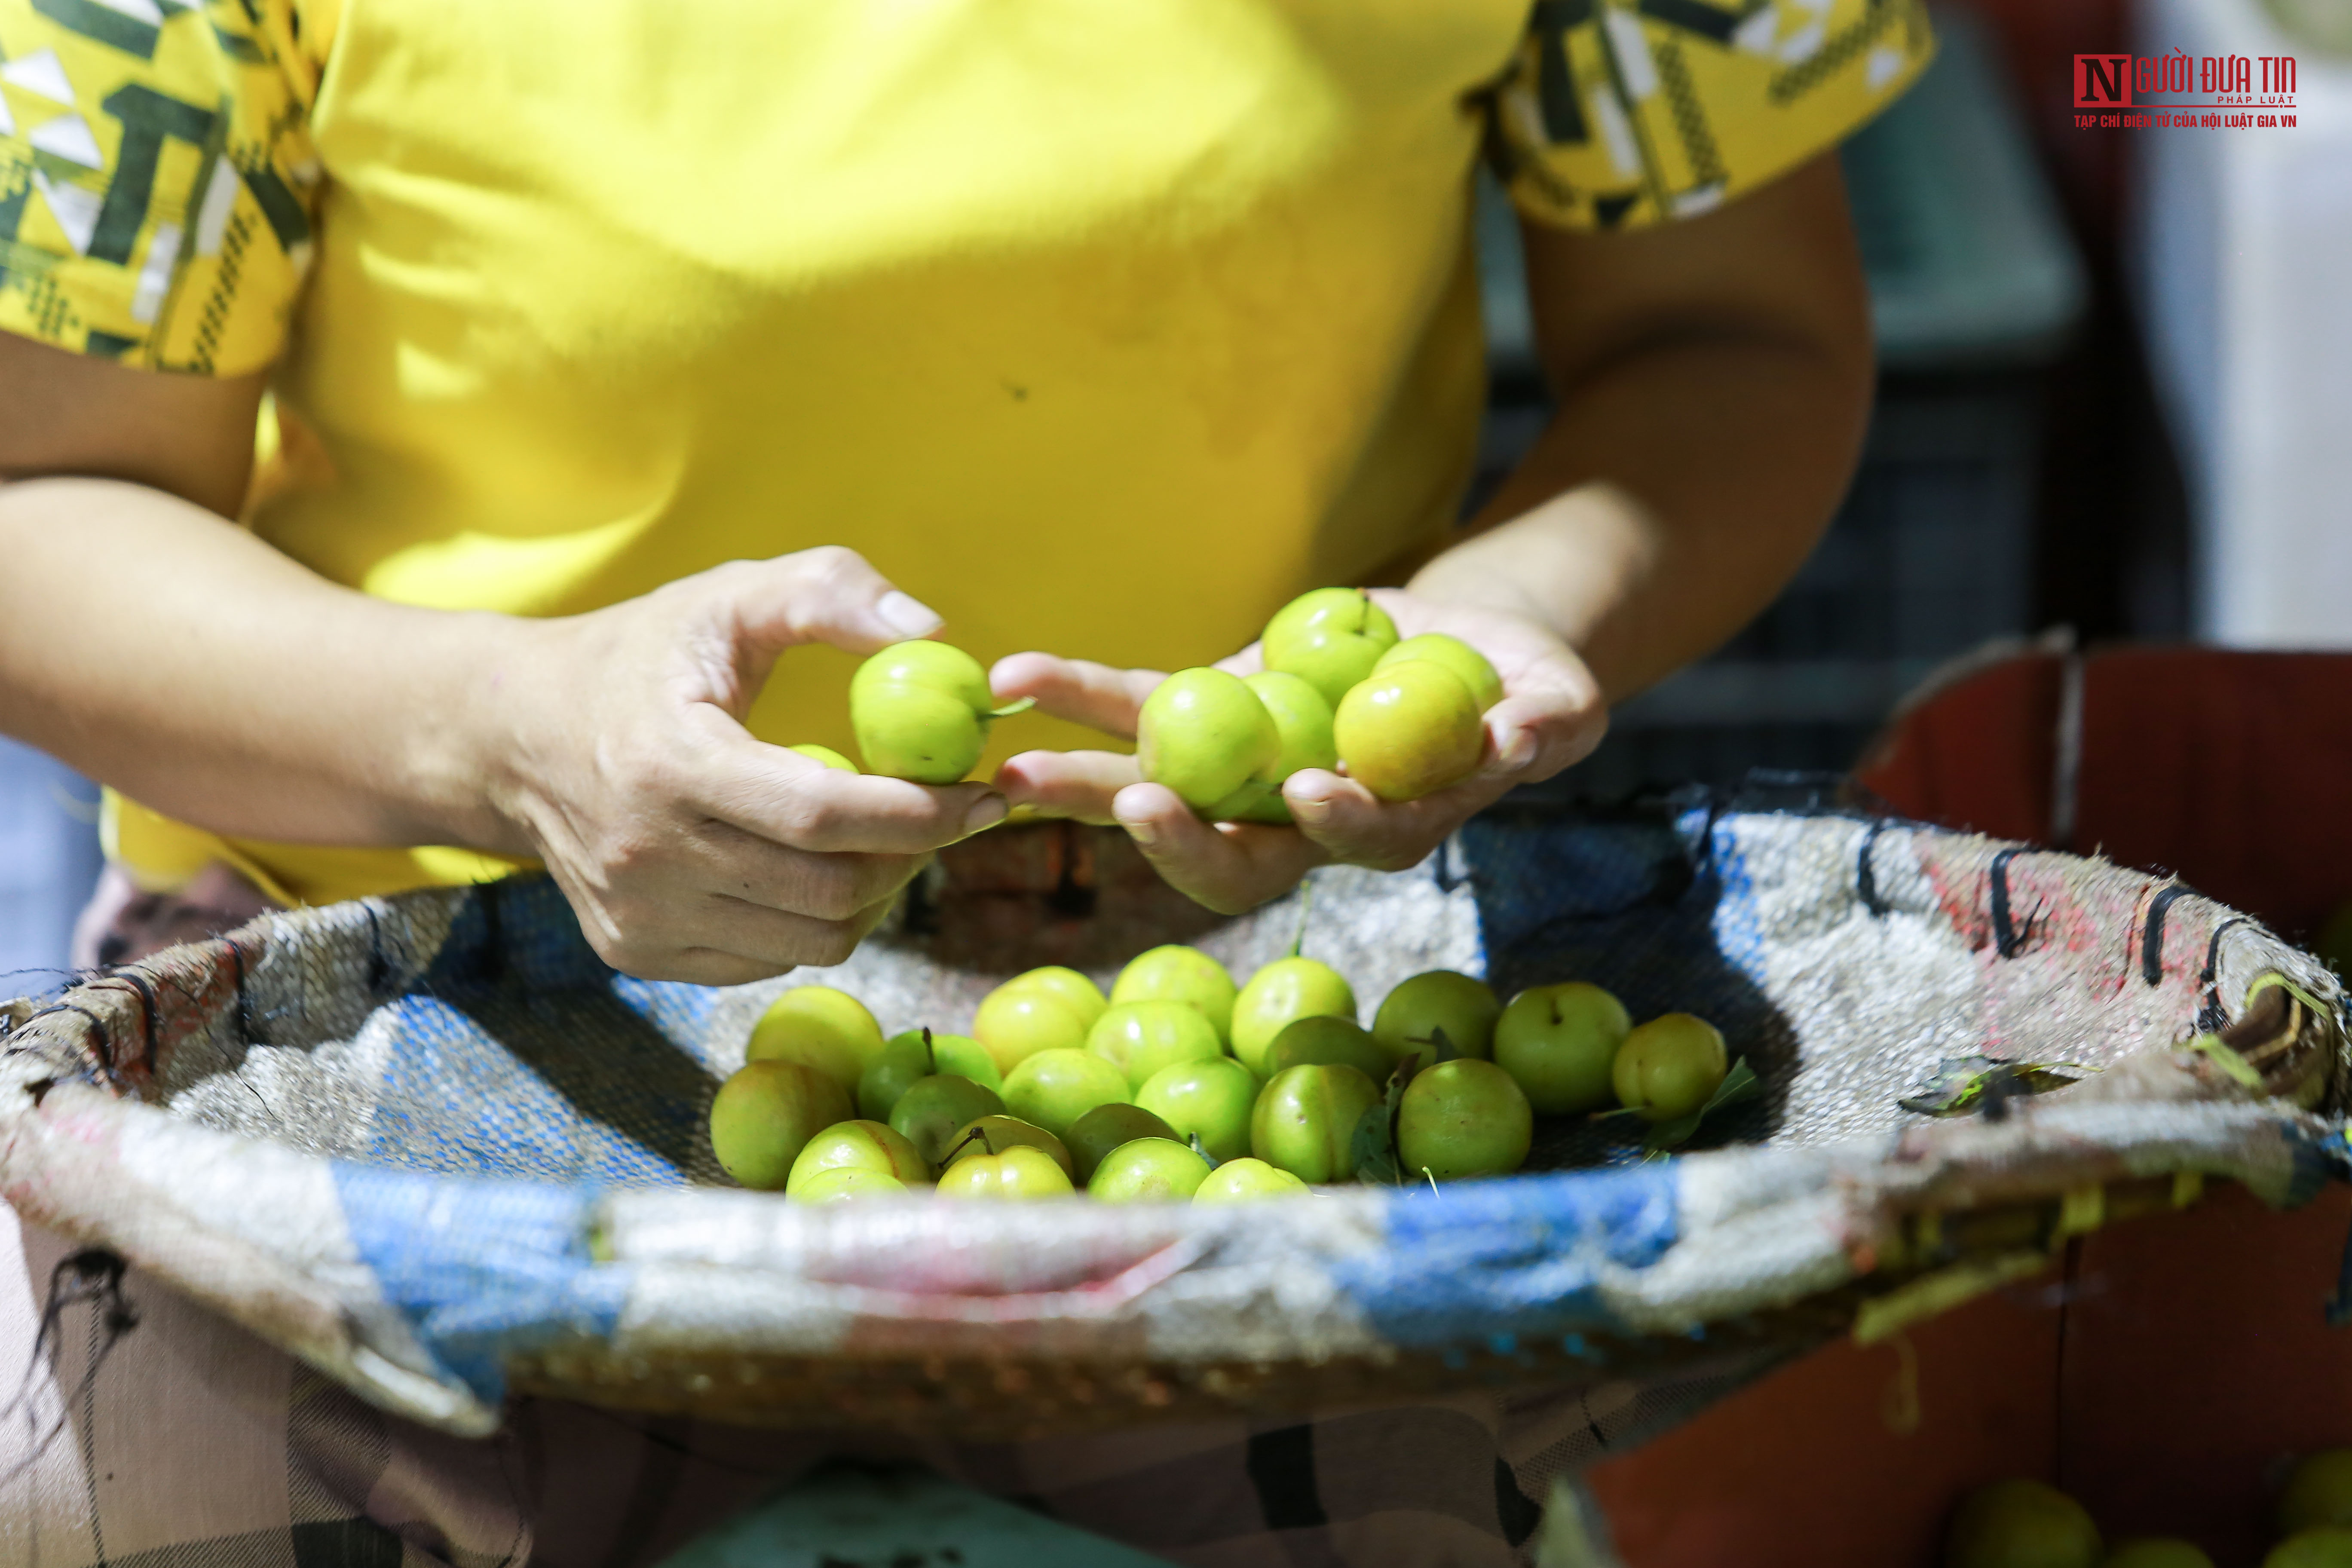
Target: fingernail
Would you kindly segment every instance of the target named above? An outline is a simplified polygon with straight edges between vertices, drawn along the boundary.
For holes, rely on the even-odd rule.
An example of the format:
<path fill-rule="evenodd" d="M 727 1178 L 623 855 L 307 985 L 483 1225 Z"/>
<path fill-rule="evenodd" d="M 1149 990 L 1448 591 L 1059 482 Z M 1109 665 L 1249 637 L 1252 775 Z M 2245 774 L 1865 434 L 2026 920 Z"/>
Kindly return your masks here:
<path fill-rule="evenodd" d="M 875 606 L 877 616 L 893 629 L 910 638 L 925 637 L 937 630 L 943 625 L 942 617 L 905 592 L 892 589 Z"/>
<path fill-rule="evenodd" d="M 1293 816 L 1298 822 L 1307 826 L 1321 826 L 1328 823 L 1331 816 L 1332 806 L 1329 798 L 1306 797 L 1288 801 Z"/>
<path fill-rule="evenodd" d="M 985 796 L 971 808 L 964 821 L 963 831 L 968 836 L 986 829 L 1003 820 L 1009 812 L 1009 804 L 1003 795 L 992 794 Z"/>
<path fill-rule="evenodd" d="M 1150 847 L 1157 844 L 1159 834 L 1157 826 L 1149 820 L 1137 818 L 1120 818 L 1120 825 L 1140 847 Z"/>
<path fill-rule="evenodd" d="M 1536 739 L 1530 731 L 1521 729 L 1511 732 L 1507 742 L 1498 749 L 1497 764 L 1502 771 L 1517 771 L 1532 763 L 1537 750 Z"/>

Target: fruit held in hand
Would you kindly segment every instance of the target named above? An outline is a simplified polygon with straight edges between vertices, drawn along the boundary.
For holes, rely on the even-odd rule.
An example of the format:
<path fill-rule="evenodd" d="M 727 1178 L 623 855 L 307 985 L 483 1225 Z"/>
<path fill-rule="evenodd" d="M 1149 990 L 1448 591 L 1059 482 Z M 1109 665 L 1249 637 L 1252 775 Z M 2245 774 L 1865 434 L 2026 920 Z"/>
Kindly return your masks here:
<path fill-rule="evenodd" d="M 1239 1203 L 1305 1194 L 1310 1191 L 1307 1184 L 1295 1175 L 1254 1158 L 1243 1157 L 1220 1163 L 1195 1190 L 1192 1200 L 1197 1205 Z"/>
<path fill-rule="evenodd" d="M 1003 707 L 995 707 L 982 667 L 967 653 L 940 642 L 919 640 L 890 645 L 865 661 L 853 677 L 850 688 L 851 720 L 860 751 L 871 773 L 940 786 L 961 781 L 975 766 L 985 746 L 989 722 L 1033 706 L 1029 700 Z"/>
<path fill-rule="evenodd" d="M 1364 1113 L 1381 1103 L 1381 1089 L 1372 1079 L 1350 1066 L 1295 1066 L 1273 1077 L 1258 1098 L 1252 1117 L 1251 1154 L 1310 1184 L 1330 1184 L 1352 1179 L 1356 1173 L 1354 1133 Z"/>
<path fill-rule="evenodd" d="M 1511 1077 L 1493 1063 L 1474 1058 L 1439 1063 L 1417 1074 L 1406 1088 L 1397 1110 L 1398 1163 L 1409 1177 L 1424 1171 L 1439 1181 L 1510 1173 L 1524 1163 L 1531 1142 L 1532 1115 L 1528 1100 Z"/>
<path fill-rule="evenodd" d="M 2038 1481 L 2011 1479 L 1979 1489 L 1961 1501 L 1946 1532 L 1944 1568 L 2097 1568 L 2102 1553 L 2101 1537 L 2088 1512 L 2066 1494 Z"/>
<path fill-rule="evenodd" d="M 1465 684 L 1481 715 L 1503 698 L 1503 685 L 1492 664 L 1478 651 L 1462 640 L 1444 633 L 1429 633 L 1404 639 L 1386 652 L 1373 668 L 1376 674 L 1398 664 L 1418 659 L 1439 664 L 1452 672 Z"/>
<path fill-rule="evenodd" d="M 1076 1183 L 1075 1158 L 1064 1142 L 1041 1127 L 1012 1116 L 994 1114 L 979 1118 L 956 1131 L 949 1139 L 945 1165 L 950 1167 L 962 1160 L 982 1154 L 1003 1152 L 1014 1147 L 1033 1147 L 1055 1161 Z"/>
<path fill-rule="evenodd" d="M 2100 1568 L 2216 1568 L 2210 1556 L 2189 1542 L 2168 1538 L 2141 1538 L 2119 1543 L 2101 1563 Z"/>
<path fill-rule="evenodd" d="M 966 1078 L 992 1089 L 1001 1089 L 1002 1076 L 990 1054 L 976 1041 L 964 1037 L 914 1030 L 892 1037 L 859 1079 L 856 1092 L 858 1115 L 868 1120 L 887 1122 L 902 1094 L 918 1079 L 939 1073 Z"/>
<path fill-rule="evenodd" d="M 729 1078 L 717 1092 L 709 1116 L 712 1152 L 727 1173 L 746 1188 L 782 1190 L 806 1142 L 826 1128 L 852 1119 L 849 1097 L 835 1079 L 800 1062 L 762 1061 L 751 1063 Z"/>
<path fill-rule="evenodd" d="M 1517 1081 L 1536 1110 L 1548 1114 L 1587 1112 L 1607 1108 L 1615 1097 L 1612 1075 L 1616 1054 L 1632 1028 L 1631 1017 L 1617 998 L 1599 986 L 1580 981 L 1531 988 L 1515 996 L 1497 1020 L 1493 1039 L 1493 1059 Z"/>
<path fill-rule="evenodd" d="M 1336 710 L 1348 690 L 1369 677 L 1381 656 L 1399 640 L 1392 619 L 1363 590 L 1337 587 L 1314 590 L 1290 602 L 1269 620 L 1260 642 L 1265 668 L 1299 677 L 1311 684 Z"/>
<path fill-rule="evenodd" d="M 1296 1067 L 1313 1065 L 1342 1065 L 1354 1068 L 1377 1085 L 1385 1083 L 1396 1063 L 1371 1036 L 1350 1019 L 1326 1016 L 1313 1016 L 1294 1020 L 1276 1036 L 1267 1055 L 1269 1081 Z"/>
<path fill-rule="evenodd" d="M 1249 1154 L 1251 1113 L 1259 1091 L 1259 1083 L 1251 1071 L 1231 1058 L 1223 1057 L 1165 1068 L 1137 1090 L 1136 1104 L 1160 1118 L 1181 1140 L 1197 1136 L 1213 1159 L 1227 1161 Z"/>
<path fill-rule="evenodd" d="M 1109 999 L 1111 1005 L 1154 1000 L 1178 1001 L 1198 1007 L 1216 1029 L 1221 1041 L 1229 1041 L 1238 987 L 1221 963 L 1200 950 L 1181 944 L 1169 944 L 1150 949 L 1129 963 L 1115 982 Z"/>
<path fill-rule="evenodd" d="M 828 1168 L 792 1189 L 789 1194 L 796 1203 L 812 1204 L 836 1202 L 873 1196 L 903 1195 L 911 1190 L 908 1185 L 886 1173 L 861 1167 L 847 1166 Z"/>
<path fill-rule="evenodd" d="M 2301 1531 L 2278 1544 L 2263 1559 L 2263 1568 L 2352 1568 L 2352 1529 L 2337 1526 L 2318 1526 Z"/>
<path fill-rule="evenodd" d="M 803 1188 L 820 1173 L 845 1168 L 860 1168 L 888 1175 L 904 1186 L 929 1182 L 931 1168 L 909 1141 L 881 1122 L 860 1120 L 841 1122 L 824 1129 L 808 1141 L 793 1163 L 784 1189 L 788 1196 L 801 1196 Z"/>
<path fill-rule="evenodd" d="M 983 1154 L 959 1161 L 941 1173 L 937 1190 L 942 1198 L 1027 1199 L 1067 1195 L 1076 1191 L 1067 1173 L 1047 1153 L 1028 1146 L 1017 1146 L 999 1154 Z"/>
<path fill-rule="evenodd" d="M 1074 1177 L 1081 1185 L 1088 1183 L 1104 1156 L 1121 1145 L 1139 1139 L 1157 1138 L 1182 1143 L 1184 1140 L 1165 1121 L 1137 1104 L 1114 1103 L 1099 1106 L 1081 1116 L 1069 1129 L 1064 1141 L 1074 1163 Z"/>
<path fill-rule="evenodd" d="M 1620 1102 L 1650 1121 L 1674 1121 L 1700 1110 L 1722 1083 L 1729 1068 L 1724 1037 L 1711 1025 L 1690 1014 L 1672 1012 L 1631 1030 L 1613 1058 L 1612 1082 Z"/>
<path fill-rule="evenodd" d="M 1244 684 L 1258 696 L 1275 723 L 1279 743 L 1276 759 L 1255 795 L 1229 813 L 1234 820 L 1278 825 L 1291 824 L 1293 816 L 1280 792 L 1281 783 L 1298 772 L 1309 769 L 1334 771 L 1339 767 L 1331 706 L 1313 686 L 1300 678 L 1279 670 L 1265 670 L 1244 678 Z"/>
<path fill-rule="evenodd" d="M 826 986 L 804 985 L 785 991 L 770 1005 L 754 1026 L 746 1047 L 746 1060 L 796 1060 L 825 1073 L 853 1094 L 866 1066 L 881 1054 L 885 1041 L 873 1015 L 853 995 Z"/>
<path fill-rule="evenodd" d="M 914 1145 L 926 1162 L 935 1168 L 941 1163 L 956 1134 L 965 1125 L 983 1116 L 1004 1112 L 1005 1103 L 995 1091 L 970 1079 L 943 1074 L 919 1079 L 900 1096 L 888 1119 L 889 1126 Z"/>
<path fill-rule="evenodd" d="M 1091 1027 L 1109 1005 L 1100 988 L 1086 974 L 1065 966 L 1050 965 L 1026 971 L 1007 981 L 1002 989 L 1018 989 L 1042 992 L 1055 998 L 1079 1016 L 1085 1026 Z"/>
<path fill-rule="evenodd" d="M 1028 1058 L 1045 1049 L 1083 1047 L 1088 1029 L 1080 1010 L 1044 988 L 1012 983 L 1000 986 L 984 997 L 974 1016 L 973 1034 L 1005 1074 Z"/>
<path fill-rule="evenodd" d="M 1348 981 L 1327 964 L 1302 957 L 1288 957 L 1268 963 L 1256 972 L 1236 998 L 1231 1039 L 1234 1055 L 1261 1079 L 1268 1075 L 1268 1058 L 1273 1042 L 1285 1027 L 1300 1017 L 1320 1015 L 1355 1018 L 1357 1003 Z"/>
<path fill-rule="evenodd" d="M 2321 1524 L 2352 1528 L 2352 1448 L 2334 1448 L 2305 1455 L 2294 1466 L 2277 1506 L 2276 1520 L 2279 1533 L 2284 1537 Z"/>
<path fill-rule="evenodd" d="M 790 746 L 790 750 L 816 761 L 829 769 L 855 773 L 858 771 L 848 759 L 829 748 L 814 743 L 802 743 Z"/>
<path fill-rule="evenodd" d="M 1113 1203 L 1189 1201 L 1212 1171 L 1208 1163 L 1182 1143 L 1160 1138 L 1143 1138 L 1123 1144 L 1105 1156 L 1086 1186 L 1090 1196 Z"/>
<path fill-rule="evenodd" d="M 1409 802 L 1463 782 L 1475 773 L 1484 745 L 1484 728 L 1471 691 L 1449 668 L 1425 660 L 1412 660 L 1381 670 L 1345 694 L 1335 713 L 1335 733 L 1339 752 L 1349 775 L 1383 801 Z"/>
<path fill-rule="evenodd" d="M 1496 1026 L 1503 1008 L 1500 1001 L 1486 984 L 1458 972 L 1441 970 L 1420 973 L 1398 984 L 1381 1004 L 1371 1032 L 1381 1046 L 1395 1060 L 1415 1053 L 1433 1060 L 1435 1039 L 1440 1030 L 1455 1054 L 1465 1057 L 1490 1058 Z"/>
<path fill-rule="evenodd" d="M 1058 1048 L 1040 1052 L 1024 1060 L 1006 1076 L 1003 1096 L 1006 1109 L 1013 1115 L 1061 1136 L 1085 1113 L 1103 1104 L 1130 1101 L 1133 1095 L 1125 1075 L 1108 1061 L 1082 1049 Z"/>
<path fill-rule="evenodd" d="M 1197 668 L 1176 672 L 1160 684 L 1143 703 L 1139 721 L 1137 758 L 1141 778 L 1170 788 L 1198 814 L 1210 815 L 1247 784 L 1265 782 L 1278 758 L 1279 740 L 1275 722 L 1256 695 L 1239 678 L 1215 668 Z"/>
<path fill-rule="evenodd" d="M 1086 1037 L 1086 1048 L 1120 1069 L 1135 1089 L 1166 1068 L 1181 1062 L 1221 1057 L 1223 1050 L 1214 1027 L 1197 1008 L 1175 1001 L 1123 1003 L 1108 1009 Z"/>

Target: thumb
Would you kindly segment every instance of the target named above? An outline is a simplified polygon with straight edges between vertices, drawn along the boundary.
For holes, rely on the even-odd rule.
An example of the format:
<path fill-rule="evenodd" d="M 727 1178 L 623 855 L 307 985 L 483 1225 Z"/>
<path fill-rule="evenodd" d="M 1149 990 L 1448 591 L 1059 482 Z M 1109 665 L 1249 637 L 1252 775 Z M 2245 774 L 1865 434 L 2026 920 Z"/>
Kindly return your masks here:
<path fill-rule="evenodd" d="M 825 546 L 758 562 L 744 562 L 721 569 L 721 590 L 745 649 L 772 657 L 795 645 L 820 641 L 856 654 L 869 653 L 893 643 L 929 637 L 945 624 L 937 613 L 896 587 L 856 552 L 844 546 Z"/>

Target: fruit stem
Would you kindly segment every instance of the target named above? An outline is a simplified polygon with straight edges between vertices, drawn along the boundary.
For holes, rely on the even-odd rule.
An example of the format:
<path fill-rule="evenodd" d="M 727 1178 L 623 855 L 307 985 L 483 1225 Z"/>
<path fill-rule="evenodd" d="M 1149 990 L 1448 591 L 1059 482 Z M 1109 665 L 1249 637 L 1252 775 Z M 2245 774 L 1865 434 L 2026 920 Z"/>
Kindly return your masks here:
<path fill-rule="evenodd" d="M 939 1167 L 943 1173 L 953 1162 L 954 1156 L 964 1147 L 975 1141 L 981 1142 L 985 1152 L 992 1155 L 994 1152 L 988 1144 L 984 1129 L 975 1127 L 953 1145 L 944 1151 L 939 1163 Z"/>
<path fill-rule="evenodd" d="M 1302 882 L 1300 889 L 1301 907 L 1298 921 L 1287 956 L 1295 960 L 1302 955 L 1304 939 L 1311 913 L 1314 884 L 1310 880 Z"/>
<path fill-rule="evenodd" d="M 1439 1194 L 1439 1190 L 1431 1167 L 1424 1165 L 1420 1169 L 1429 1184 L 1433 1196 Z"/>
<path fill-rule="evenodd" d="M 921 1032 L 926 1053 L 927 1072 L 934 1076 L 939 1072 L 933 1043 L 932 1031 L 926 1026 Z"/>
<path fill-rule="evenodd" d="M 1034 707 L 1037 700 L 1032 697 L 1023 699 L 1013 703 L 989 711 L 987 717 L 992 720 L 1006 718 L 1024 712 Z"/>

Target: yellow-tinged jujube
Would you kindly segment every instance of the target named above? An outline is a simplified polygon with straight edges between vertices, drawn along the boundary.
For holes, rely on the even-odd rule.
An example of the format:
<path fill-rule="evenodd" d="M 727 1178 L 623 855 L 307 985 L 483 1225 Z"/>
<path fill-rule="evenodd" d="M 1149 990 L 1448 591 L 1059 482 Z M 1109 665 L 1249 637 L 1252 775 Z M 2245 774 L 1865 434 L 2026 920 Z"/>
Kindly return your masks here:
<path fill-rule="evenodd" d="M 1279 758 L 1280 740 L 1274 721 L 1256 694 L 1239 678 L 1213 668 L 1195 668 L 1172 673 L 1145 700 L 1139 718 L 1137 763 L 1142 779 L 1169 787 L 1197 814 L 1212 816 L 1246 785 L 1265 783 Z"/>
<path fill-rule="evenodd" d="M 940 642 L 915 640 L 891 645 L 864 661 L 850 682 L 851 721 L 866 767 L 875 773 L 938 786 L 960 782 L 973 769 L 984 749 L 990 722 L 1033 706 L 1032 699 L 997 707 L 989 689 L 985 671 L 971 655 Z"/>
<path fill-rule="evenodd" d="M 1492 664 L 1480 652 L 1463 640 L 1444 633 L 1427 633 L 1402 640 L 1386 652 L 1373 668 L 1375 673 L 1397 664 L 1420 658 L 1442 665 L 1461 679 L 1481 713 L 1501 700 L 1504 693 L 1502 682 Z"/>
<path fill-rule="evenodd" d="M 1411 660 L 1378 671 L 1345 694 L 1334 717 L 1338 752 L 1349 775 L 1383 801 L 1409 802 L 1461 783 L 1475 773 L 1485 743 L 1480 713 L 1468 688 L 1451 669 L 1426 660 Z"/>
<path fill-rule="evenodd" d="M 754 1026 L 746 1047 L 746 1061 L 796 1060 L 827 1074 L 853 1095 L 865 1070 L 884 1051 L 884 1036 L 873 1015 L 855 997 L 830 986 L 803 985 L 785 991 L 771 1004 Z"/>

